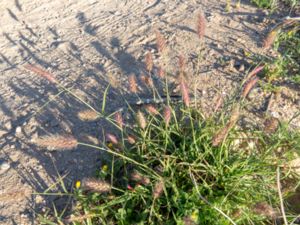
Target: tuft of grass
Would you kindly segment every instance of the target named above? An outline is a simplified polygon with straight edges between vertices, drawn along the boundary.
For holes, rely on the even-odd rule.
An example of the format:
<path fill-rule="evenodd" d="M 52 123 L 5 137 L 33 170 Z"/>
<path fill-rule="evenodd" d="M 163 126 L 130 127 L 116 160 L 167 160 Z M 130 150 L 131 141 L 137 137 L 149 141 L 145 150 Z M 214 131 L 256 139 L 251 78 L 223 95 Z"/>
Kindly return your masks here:
<path fill-rule="evenodd" d="M 200 109 L 194 107 L 192 103 L 198 101 L 190 95 L 188 86 L 182 76 L 179 81 L 183 100 L 175 101 L 169 93 L 168 78 L 170 73 L 166 72 L 158 76 L 166 80 L 165 94 L 166 100 L 157 104 L 137 108 L 129 106 L 134 122 L 122 116 L 121 111 L 109 114 L 105 113 L 105 100 L 100 113 L 86 103 L 86 107 L 93 111 L 91 115 L 105 119 L 116 127 L 116 131 L 105 131 L 106 142 L 96 145 L 80 142 L 75 137 L 51 136 L 40 139 L 36 144 L 45 147 L 51 147 L 55 149 L 71 149 L 83 146 L 103 151 L 110 155 L 104 162 L 104 166 L 98 171 L 95 178 L 88 177 L 76 182 L 74 190 L 69 193 L 75 200 L 69 217 L 54 210 L 54 216 L 44 215 L 40 220 L 40 224 L 71 224 L 75 225 L 110 224 L 178 224 L 182 225 L 193 224 L 255 224 L 268 225 L 279 219 L 291 223 L 296 217 L 283 201 L 297 188 L 299 176 L 291 167 L 289 163 L 299 156 L 300 144 L 300 133 L 289 129 L 288 124 L 284 124 L 270 118 L 262 125 L 249 122 L 247 129 L 238 122 L 244 111 L 246 97 L 258 80 L 256 74 L 265 67 L 259 66 L 247 75 L 237 95 L 228 100 L 220 96 L 210 116 L 204 117 Z M 145 66 L 149 76 L 155 71 L 153 56 L 150 52 L 146 55 Z M 130 75 L 128 80 L 130 92 L 137 95 L 138 89 L 135 75 Z M 198 33 L 200 40 L 204 35 L 205 19 L 201 14 L 198 18 Z M 179 64 L 178 73 L 185 71 L 183 56 Z M 75 98 L 79 98 L 68 89 L 68 93 Z M 153 91 L 153 99 L 160 93 Z M 50 75 L 41 75 L 51 81 Z M 40 74 L 44 71 L 34 71 Z M 107 88 L 104 94 L 106 99 Z"/>
<path fill-rule="evenodd" d="M 126 138 L 117 142 L 118 146 L 112 145 L 100 147 L 77 142 L 75 144 L 87 146 L 111 153 L 113 157 L 107 161 L 108 166 L 103 167 L 98 174 L 98 178 L 86 178 L 77 184 L 72 196 L 77 199 L 70 216 L 51 218 L 51 223 L 88 224 L 230 224 L 270 224 L 281 216 L 279 208 L 282 199 L 278 196 L 276 173 L 276 169 L 280 167 L 282 175 L 281 182 L 287 184 L 289 190 L 297 176 L 287 166 L 289 161 L 293 159 L 292 155 L 300 150 L 300 134 L 289 130 L 284 124 L 279 124 L 265 132 L 266 128 L 246 130 L 241 127 L 237 123 L 242 110 L 242 103 L 236 103 L 229 114 L 223 113 L 217 113 L 207 119 L 203 117 L 201 111 L 190 107 L 184 101 L 180 103 L 170 103 L 156 109 L 159 113 L 147 113 L 147 109 L 134 112 L 139 126 L 127 126 L 119 131 L 121 137 L 134 136 L 134 142 Z M 227 134 L 215 145 L 214 138 L 224 126 Z M 295 218 L 289 213 L 289 221 Z M 289 192 L 285 192 L 283 196 L 288 196 Z M 266 127 L 274 126 L 266 123 Z M 286 207 L 285 212 L 290 213 Z"/>
<path fill-rule="evenodd" d="M 267 79 L 271 82 L 278 79 L 287 79 L 299 84 L 300 84 L 300 66 L 299 62 L 300 54 L 300 26 L 299 28 L 281 32 L 277 37 L 277 39 L 274 44 L 274 49 L 279 53 L 277 58 L 271 63 L 269 63 L 266 69 L 266 73 Z"/>
<path fill-rule="evenodd" d="M 258 6 L 258 7 L 263 8 L 274 8 L 276 3 L 277 3 L 277 0 L 251 0 L 251 2 L 252 2 Z"/>
<path fill-rule="evenodd" d="M 197 25 L 197 32 L 199 39 L 203 39 L 205 35 L 206 25 L 206 19 L 204 14 L 202 13 L 204 12 L 200 12 L 198 16 Z"/>
<path fill-rule="evenodd" d="M 300 65 L 299 61 L 300 55 L 300 18 L 287 18 L 273 30 L 268 34 L 264 42 L 264 49 L 272 48 L 274 52 L 275 51 L 277 56 L 273 58 L 264 60 L 265 65 L 264 70 L 264 75 L 266 79 L 268 86 L 274 86 L 273 84 L 280 82 L 291 82 L 296 84 L 300 84 Z"/>
<path fill-rule="evenodd" d="M 273 9 L 277 8 L 279 3 L 287 5 L 290 7 L 294 7 L 298 5 L 300 2 L 299 0 L 251 0 L 251 2 L 255 4 L 259 7 L 261 8 L 265 8 L 275 10 Z"/>
<path fill-rule="evenodd" d="M 143 115 L 148 123 L 131 129 L 130 133 L 135 135 L 136 141 L 133 145 L 125 140 L 122 149 L 111 149 L 121 153 L 116 161 L 108 161 L 111 165 L 109 170 L 102 174 L 101 178 L 111 182 L 111 192 L 99 194 L 99 191 L 89 191 L 79 188 L 73 193 L 77 201 L 73 213 L 74 217 L 73 224 L 187 224 L 186 221 L 191 221 L 195 224 L 271 224 L 273 220 L 280 217 L 280 199 L 277 193 L 276 169 L 280 167 L 282 171 L 282 183 L 286 182 L 290 176 L 295 176 L 286 166 L 293 152 L 299 151 L 300 145 L 300 135 L 287 130 L 282 124 L 277 130 L 273 129 L 268 133 L 261 130 L 245 130 L 237 125 L 233 125 L 238 119 L 233 108 L 233 115 L 221 115 L 221 121 L 228 122 L 231 128 L 227 132 L 227 136 L 217 145 L 213 145 L 213 138 L 219 128 L 223 126 L 216 117 L 205 118 L 196 110 L 182 105 L 169 105 L 173 117 L 166 120 L 163 115 L 155 115 L 151 114 Z M 241 134 L 247 132 L 247 136 L 241 138 Z M 128 158 L 139 163 L 131 163 Z M 140 111 L 136 114 L 141 115 Z M 288 208 L 284 209 L 288 212 Z"/>

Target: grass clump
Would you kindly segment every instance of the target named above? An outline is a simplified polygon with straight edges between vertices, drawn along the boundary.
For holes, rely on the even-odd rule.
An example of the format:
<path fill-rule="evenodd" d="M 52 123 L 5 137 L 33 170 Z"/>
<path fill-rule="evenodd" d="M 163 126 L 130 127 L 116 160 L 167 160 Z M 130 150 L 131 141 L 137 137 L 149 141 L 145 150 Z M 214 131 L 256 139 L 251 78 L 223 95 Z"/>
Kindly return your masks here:
<path fill-rule="evenodd" d="M 77 200 L 77 205 L 74 214 L 79 218 L 88 215 L 89 219 L 81 221 L 70 220 L 77 224 L 101 224 L 246 224 L 269 224 L 280 215 L 278 191 L 276 187 L 276 168 L 285 166 L 292 152 L 300 147 L 299 135 L 291 137 L 288 131 L 281 127 L 274 134 L 267 134 L 258 130 L 243 131 L 236 127 L 229 132 L 227 138 L 217 146 L 212 146 L 212 139 L 220 126 L 214 118 L 205 118 L 196 110 L 171 105 L 173 117 L 168 126 L 162 115 L 156 116 L 149 115 L 147 119 L 148 123 L 146 127 L 138 127 L 131 131 L 135 135 L 136 142 L 133 146 L 125 141 L 121 149 L 113 151 L 121 151 L 123 155 L 130 158 L 143 165 L 142 167 L 135 163 L 131 163 L 121 157 L 112 163 L 110 169 L 100 178 L 111 181 L 112 190 L 109 194 L 87 193 L 79 188 L 74 194 Z M 289 175 L 289 171 L 285 168 L 282 172 L 284 177 Z M 285 148 L 281 153 L 277 154 L 280 148 Z M 246 131 L 248 135 L 241 137 Z"/>
<path fill-rule="evenodd" d="M 281 168 L 281 182 L 285 184 L 284 188 L 290 190 L 296 186 L 296 176 L 288 166 L 288 162 L 294 158 L 293 154 L 300 150 L 300 137 L 299 133 L 288 131 L 287 127 L 267 121 L 261 129 L 244 129 L 237 124 L 242 110 L 241 102 L 234 105 L 228 114 L 218 113 L 206 118 L 202 115 L 201 110 L 193 108 L 186 104 L 187 100 L 174 104 L 169 98 L 169 103 L 154 110 L 140 109 L 132 112 L 137 120 L 131 127 L 123 124 L 118 134 L 107 134 L 114 137 L 112 141 L 100 147 L 78 142 L 77 145 L 87 146 L 108 152 L 112 155 L 98 173 L 97 178 L 87 178 L 77 183 L 73 195 L 76 200 L 71 216 L 52 219 L 56 222 L 75 224 L 212 224 L 270 224 L 280 217 L 280 199 L 278 193 L 276 175 L 276 169 Z M 220 138 L 219 134 L 225 129 L 227 133 Z M 116 117 L 119 121 L 123 121 L 119 113 Z M 44 224 L 50 224 L 49 220 L 44 219 Z M 285 191 L 283 196 L 288 196 L 289 191 Z M 295 217 L 288 214 L 290 221 Z M 217 137 L 220 141 L 213 143 Z"/>
<path fill-rule="evenodd" d="M 261 8 L 274 9 L 278 6 L 279 2 L 280 3 L 290 6 L 291 7 L 297 6 L 295 5 L 299 4 L 299 0 L 251 0 L 251 2 L 255 4 L 259 7 Z"/>
<path fill-rule="evenodd" d="M 251 2 L 252 2 L 258 6 L 258 7 L 263 8 L 272 8 L 274 7 L 276 2 L 278 1 L 276 0 L 251 0 Z"/>
<path fill-rule="evenodd" d="M 281 80 L 289 80 L 295 83 L 300 84 L 300 66 L 299 62 L 300 56 L 300 25 L 299 23 L 290 29 L 278 32 L 275 39 L 274 44 L 274 50 L 277 51 L 278 55 L 273 61 L 268 63 L 266 69 L 266 76 L 269 82 Z"/>
<path fill-rule="evenodd" d="M 105 105 L 102 106 L 102 112 L 98 112 L 68 89 L 64 90 L 85 104 L 89 110 L 78 114 L 86 121 L 90 121 L 89 117 L 106 119 L 117 128 L 115 132 L 111 130 L 105 134 L 106 139 L 100 146 L 80 142 L 73 137 L 52 136 L 39 138 L 35 143 L 44 147 L 47 142 L 52 149 L 57 148 L 69 149 L 82 146 L 98 149 L 110 155 L 95 178 L 86 178 L 76 182 L 74 190 L 70 193 L 76 201 L 71 210 L 71 216 L 57 213 L 55 217 L 46 215 L 40 219 L 40 224 L 71 224 L 75 225 L 110 224 L 178 224 L 182 225 L 205 224 L 271 224 L 275 221 L 284 219 L 290 222 L 296 217 L 283 202 L 296 188 L 298 175 L 288 163 L 298 157 L 300 146 L 300 136 L 299 132 L 289 130 L 287 126 L 268 119 L 264 126 L 252 122 L 243 127 L 239 122 L 247 96 L 258 80 L 256 73 L 262 69 L 260 67 L 248 75 L 243 87 L 233 99 L 223 104 L 223 111 L 216 111 L 205 117 L 200 108 L 194 107 L 195 98 L 191 98 L 184 74 L 184 63 L 181 59 L 178 81 L 182 96 L 182 101 L 175 101 L 170 94 L 167 84 L 164 90 L 166 99 L 154 105 L 140 104 L 138 108 L 129 105 L 131 120 L 126 121 L 120 111 L 110 114 L 105 113 Z M 149 83 L 154 99 L 163 100 L 152 79 L 154 66 L 151 54 L 147 54 L 145 62 Z M 136 75 L 130 75 L 129 80 L 129 90 L 137 95 L 138 87 Z M 159 74 L 155 77 L 162 77 L 168 83 L 168 73 Z M 48 74 L 41 74 L 51 82 L 54 78 Z M 201 16 L 198 28 L 203 28 L 204 20 Z M 164 41 L 157 41 L 162 44 L 159 52 L 166 47 Z M 204 29 L 198 29 L 202 31 L 199 35 L 200 39 L 204 37 Z M 33 66 L 28 68 L 35 72 L 41 72 Z M 60 144 L 54 144 L 56 137 Z M 160 33 L 158 37 L 163 40 Z"/>

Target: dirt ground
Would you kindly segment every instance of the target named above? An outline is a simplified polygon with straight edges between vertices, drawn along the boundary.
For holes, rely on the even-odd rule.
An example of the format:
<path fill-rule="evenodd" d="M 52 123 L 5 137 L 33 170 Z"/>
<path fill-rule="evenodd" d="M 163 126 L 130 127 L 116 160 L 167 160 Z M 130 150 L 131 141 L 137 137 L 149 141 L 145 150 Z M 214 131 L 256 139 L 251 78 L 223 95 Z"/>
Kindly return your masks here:
<path fill-rule="evenodd" d="M 109 91 L 107 110 L 111 111 L 125 105 L 120 95 L 129 101 L 136 100 L 128 91 L 127 75 L 134 74 L 138 77 L 145 71 L 144 58 L 147 51 L 153 52 L 156 68 L 159 64 L 175 75 L 179 54 L 186 58 L 190 86 L 201 100 L 203 107 L 214 104 L 214 98 L 219 92 L 227 96 L 233 93 L 250 67 L 250 63 L 245 53 L 262 54 L 261 44 L 271 25 L 279 19 L 280 15 L 267 16 L 267 12 L 254 7 L 247 1 L 243 1 L 240 8 L 232 8 L 230 13 L 225 12 L 226 0 L 69 0 L 0 0 L 0 7 L 0 146 L 0 224 L 36 224 L 37 212 L 45 212 L 54 203 L 59 209 L 64 206 L 66 199 L 55 196 L 40 195 L 36 193 L 62 191 L 60 180 L 63 179 L 66 186 L 69 191 L 74 181 L 93 174 L 101 165 L 102 153 L 86 148 L 80 148 L 70 151 L 49 151 L 35 147 L 29 140 L 47 134 L 72 134 L 81 140 L 98 143 L 107 127 L 102 121 L 83 123 L 77 117 L 78 112 L 86 107 L 65 93 L 57 94 L 61 91 L 47 81 L 24 69 L 24 65 L 32 63 L 52 72 L 65 87 L 72 88 L 74 92 L 97 109 L 101 108 L 103 91 L 109 83 L 113 86 Z M 299 109 L 299 89 L 288 86 L 276 99 L 267 111 L 276 117 L 287 120 Z M 158 28 L 167 40 L 167 61 L 160 58 L 155 45 L 155 32 Z M 205 41 L 201 44 L 196 33 L 197 16 L 200 11 L 204 11 L 207 22 Z M 259 101 L 252 110 L 255 113 L 265 111 L 267 96 L 257 87 L 252 94 L 254 100 L 260 96 Z M 195 74 L 190 71 L 196 71 L 199 51 L 201 55 L 199 74 Z M 299 126 L 299 121 L 295 120 L 294 125 Z"/>

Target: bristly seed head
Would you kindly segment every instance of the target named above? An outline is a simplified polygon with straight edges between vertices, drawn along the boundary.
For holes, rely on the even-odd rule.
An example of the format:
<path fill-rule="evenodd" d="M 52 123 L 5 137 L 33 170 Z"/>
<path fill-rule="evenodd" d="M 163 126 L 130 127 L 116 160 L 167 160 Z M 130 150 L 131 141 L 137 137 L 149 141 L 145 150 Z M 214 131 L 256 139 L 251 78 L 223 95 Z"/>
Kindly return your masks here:
<path fill-rule="evenodd" d="M 159 113 L 159 111 L 152 105 L 146 105 L 146 109 L 150 114 L 154 115 L 158 115 Z"/>
<path fill-rule="evenodd" d="M 184 80 L 182 79 L 181 78 L 180 87 L 182 94 L 183 101 L 185 105 L 185 106 L 189 107 L 190 105 L 190 99 L 187 86 Z"/>
<path fill-rule="evenodd" d="M 145 185 L 148 185 L 150 183 L 150 179 L 148 177 L 144 176 L 137 171 L 134 171 L 131 175 L 131 179 L 137 182 L 141 183 Z"/>
<path fill-rule="evenodd" d="M 158 51 L 158 52 L 162 53 L 164 50 L 166 46 L 166 41 L 164 37 L 160 32 L 159 30 L 156 30 L 156 44 Z"/>
<path fill-rule="evenodd" d="M 49 135 L 51 136 L 45 136 L 32 140 L 33 143 L 40 147 L 45 147 L 50 150 L 70 150 L 76 148 L 78 145 L 78 140 L 71 136 Z"/>
<path fill-rule="evenodd" d="M 259 66 L 253 70 L 248 74 L 244 80 L 247 81 L 256 75 L 265 68 L 263 67 L 265 66 Z"/>
<path fill-rule="evenodd" d="M 232 110 L 230 120 L 229 118 L 229 123 L 232 128 L 236 123 L 238 120 L 240 116 L 240 110 L 241 112 L 240 105 L 238 104 L 234 106 Z"/>
<path fill-rule="evenodd" d="M 216 105 L 215 103 L 214 111 L 217 112 L 222 106 L 224 99 L 223 101 L 223 97 L 222 94 L 219 94 L 216 100 Z"/>
<path fill-rule="evenodd" d="M 198 17 L 197 26 L 197 33 L 199 38 L 202 39 L 204 38 L 205 34 L 206 24 L 206 20 L 203 13 L 201 13 L 203 12 L 199 13 Z"/>
<path fill-rule="evenodd" d="M 218 131 L 217 132 L 213 137 L 212 142 L 212 146 L 217 147 L 215 146 L 219 146 L 226 138 L 228 134 L 231 127 L 230 124 L 227 124 L 226 126 L 222 128 Z"/>
<path fill-rule="evenodd" d="M 149 51 L 146 55 L 145 62 L 147 71 L 150 73 L 152 71 L 153 67 L 153 59 L 151 51 L 150 53 Z"/>
<path fill-rule="evenodd" d="M 123 121 L 122 115 L 120 111 L 119 111 L 115 113 L 115 120 L 120 129 L 122 129 L 124 124 Z"/>
<path fill-rule="evenodd" d="M 215 147 L 220 145 L 226 138 L 231 128 L 232 129 L 234 127 L 240 116 L 240 105 L 235 105 L 233 109 L 232 108 L 231 116 L 229 120 L 225 126 L 226 127 L 221 128 L 213 137 L 212 141 L 212 145 L 215 146 Z"/>
<path fill-rule="evenodd" d="M 152 78 L 147 76 L 143 74 L 140 76 L 140 77 L 144 84 L 149 87 L 152 88 L 154 87 L 154 84 Z"/>
<path fill-rule="evenodd" d="M 277 33 L 277 32 L 278 31 L 274 30 L 270 32 L 265 39 L 263 43 L 263 48 L 266 49 L 270 48 L 273 44 L 276 39 Z"/>
<path fill-rule="evenodd" d="M 158 77 L 163 78 L 165 77 L 165 73 L 164 69 L 160 66 L 158 70 Z"/>
<path fill-rule="evenodd" d="M 255 76 L 253 76 L 253 79 L 249 80 L 246 85 L 245 85 L 243 90 L 242 93 L 242 97 L 245 98 L 246 98 L 249 93 L 253 87 L 254 87 L 257 82 L 258 82 L 259 78 Z"/>
<path fill-rule="evenodd" d="M 129 88 L 132 93 L 137 93 L 138 89 L 137 90 L 137 85 L 136 76 L 133 74 L 129 76 Z"/>
<path fill-rule="evenodd" d="M 96 111 L 92 110 L 82 110 L 84 111 L 80 111 L 78 114 L 78 118 L 83 121 L 94 121 L 100 118 L 100 116 Z"/>
<path fill-rule="evenodd" d="M 169 125 L 171 118 L 171 108 L 168 106 L 167 105 L 164 109 L 164 111 L 163 115 L 166 125 L 166 126 L 170 126 Z"/>
<path fill-rule="evenodd" d="M 55 84 L 59 82 L 55 79 L 54 75 L 36 66 L 29 64 L 27 65 L 24 66 L 24 68 L 29 70 L 39 75 L 40 75 L 45 78 L 50 82 Z"/>
<path fill-rule="evenodd" d="M 128 136 L 127 139 L 130 144 L 135 144 L 136 142 L 135 138 L 132 136 Z"/>
<path fill-rule="evenodd" d="M 143 129 L 145 129 L 147 125 L 147 124 L 144 114 L 140 111 L 138 111 L 137 114 L 137 119 L 139 126 Z"/>
<path fill-rule="evenodd" d="M 155 185 L 154 189 L 153 190 L 153 198 L 156 199 L 160 197 L 163 192 L 163 190 L 164 184 L 162 180 L 160 181 L 158 181 Z"/>
<path fill-rule="evenodd" d="M 82 183 L 81 188 L 86 191 L 96 192 L 99 193 L 103 193 L 110 192 L 111 190 L 111 185 L 108 183 L 104 181 L 93 178 L 84 178 L 82 181 Z"/>
<path fill-rule="evenodd" d="M 117 145 L 118 144 L 118 140 L 116 136 L 112 134 L 108 133 L 106 136 L 106 137 L 108 140 L 109 141 L 114 144 Z"/>

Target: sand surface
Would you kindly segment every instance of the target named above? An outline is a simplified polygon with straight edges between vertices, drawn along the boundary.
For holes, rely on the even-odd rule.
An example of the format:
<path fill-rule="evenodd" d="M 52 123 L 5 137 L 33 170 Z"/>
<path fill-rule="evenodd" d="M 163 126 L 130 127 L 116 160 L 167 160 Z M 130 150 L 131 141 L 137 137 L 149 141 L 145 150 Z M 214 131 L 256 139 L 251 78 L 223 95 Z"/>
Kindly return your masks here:
<path fill-rule="evenodd" d="M 74 181 L 93 174 L 101 165 L 102 154 L 91 149 L 81 148 L 70 151 L 59 151 L 53 152 L 38 148 L 31 144 L 30 140 L 45 134 L 72 134 L 80 139 L 96 144 L 101 138 L 107 127 L 102 121 L 83 123 L 76 117 L 79 110 L 86 109 L 84 105 L 75 100 L 65 93 L 56 98 L 60 90 L 44 79 L 25 69 L 24 65 L 31 63 L 52 72 L 61 83 L 97 109 L 101 109 L 103 91 L 110 82 L 111 86 L 108 95 L 108 112 L 125 105 L 123 97 L 129 101 L 137 100 L 128 91 L 127 75 L 134 74 L 139 78 L 145 72 L 144 57 L 149 50 L 154 55 L 155 71 L 160 65 L 171 73 L 177 74 L 178 56 L 182 55 L 186 60 L 188 80 L 191 88 L 201 100 L 203 108 L 213 104 L 216 94 L 231 95 L 250 67 L 250 62 L 244 53 L 262 54 L 261 43 L 274 18 L 268 18 L 265 12 L 254 7 L 247 1 L 243 1 L 239 9 L 232 7 L 230 14 L 225 12 L 226 0 L 13 0 L 0 0 L 0 170 L 0 224 L 36 224 L 37 212 L 45 211 L 54 204 L 61 209 L 67 201 L 56 196 L 36 195 L 43 191 L 53 192 L 62 189 L 59 181 L 63 179 L 69 191 Z M 280 118 L 289 119 L 299 108 L 299 90 L 289 88 L 277 99 L 270 112 Z M 200 42 L 196 32 L 197 15 L 200 11 L 204 12 L 207 22 L 205 40 Z M 160 31 L 167 40 L 166 56 L 162 58 L 158 53 L 155 44 L 155 30 Z M 262 101 L 254 107 L 253 111 L 263 111 L 266 102 Z M 142 86 L 140 95 L 147 97 L 150 93 Z M 258 88 L 255 93 L 267 98 Z M 198 57 L 199 51 L 201 56 L 200 63 Z"/>

